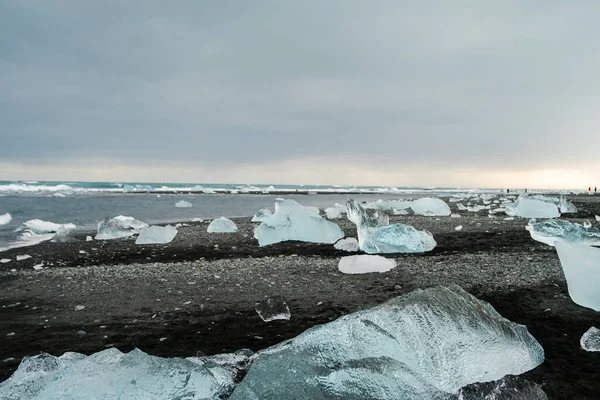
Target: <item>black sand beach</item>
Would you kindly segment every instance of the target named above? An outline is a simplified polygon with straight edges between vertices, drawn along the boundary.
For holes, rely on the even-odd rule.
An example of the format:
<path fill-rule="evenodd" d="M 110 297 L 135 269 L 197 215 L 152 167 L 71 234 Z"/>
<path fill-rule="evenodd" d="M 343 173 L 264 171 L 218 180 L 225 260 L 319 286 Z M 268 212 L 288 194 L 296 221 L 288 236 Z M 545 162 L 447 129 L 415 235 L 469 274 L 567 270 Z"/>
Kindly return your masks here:
<path fill-rule="evenodd" d="M 504 220 L 504 213 L 489 219 L 486 210 L 479 213 L 460 212 L 462 218 L 397 216 L 391 218 L 432 232 L 439 245 L 432 252 L 418 255 L 389 255 L 399 263 L 397 268 L 383 274 L 343 275 L 337 269 L 338 258 L 350 254 L 326 245 L 288 242 L 260 248 L 253 236 L 251 219 L 235 219 L 240 232 L 229 234 L 207 234 L 206 223 L 193 223 L 179 228 L 179 235 L 168 245 L 136 246 L 133 239 L 85 242 L 85 234 L 75 243 L 44 243 L 31 247 L 6 251 L 1 255 L 14 261 L 0 265 L 0 380 L 6 379 L 17 367 L 22 357 L 43 352 L 59 355 L 69 350 L 89 354 L 113 346 L 125 352 L 137 347 L 148 353 L 161 356 L 192 356 L 198 352 L 213 354 L 247 348 L 256 351 L 297 335 L 313 325 L 327 322 L 345 314 L 380 303 L 392 297 L 420 288 L 454 283 L 481 299 L 489 302 L 506 318 L 525 325 L 545 349 L 546 361 L 524 377 L 542 385 L 550 399 L 597 399 L 600 395 L 600 353 L 587 353 L 579 347 L 579 338 L 592 324 L 600 328 L 600 313 L 578 306 L 570 300 L 561 267 L 554 248 L 533 241 L 525 229 L 526 219 Z M 254 303 L 269 295 L 284 295 L 292 312 L 292 320 L 264 323 L 254 311 Z M 592 219 L 600 213 L 600 196 L 579 196 L 570 198 L 580 210 L 572 220 Z M 356 236 L 355 226 L 346 220 L 336 220 L 347 236 Z M 33 258 L 14 262 L 17 254 L 29 254 Z M 50 268 L 37 271 L 31 267 L 42 262 Z M 74 311 L 76 305 L 86 306 L 83 311 Z M 454 231 L 456 225 L 463 225 L 463 231 Z M 82 330 L 87 334 L 82 337 L 76 333 Z"/>

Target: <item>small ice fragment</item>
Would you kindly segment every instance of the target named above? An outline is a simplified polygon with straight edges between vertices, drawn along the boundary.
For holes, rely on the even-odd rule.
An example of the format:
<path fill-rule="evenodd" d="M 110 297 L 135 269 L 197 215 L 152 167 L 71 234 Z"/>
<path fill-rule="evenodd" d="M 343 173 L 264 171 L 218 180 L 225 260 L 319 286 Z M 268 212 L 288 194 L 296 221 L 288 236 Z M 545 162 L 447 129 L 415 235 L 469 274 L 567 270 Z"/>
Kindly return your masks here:
<path fill-rule="evenodd" d="M 504 220 L 506 221 L 510 221 L 514 220 L 514 217 L 505 217 Z"/>
<path fill-rule="evenodd" d="M 279 197 L 274 200 L 276 201 L 284 201 L 284 198 Z"/>
<path fill-rule="evenodd" d="M 416 215 L 431 216 L 449 216 L 451 213 L 449 206 L 442 200 L 438 198 L 433 198 L 427 197 L 418 199 L 412 202 L 411 208 Z"/>
<path fill-rule="evenodd" d="M 380 272 L 387 272 L 396 267 L 396 261 L 377 255 L 356 255 L 352 256 L 342 257 L 338 265 L 338 270 L 343 273 L 350 274 L 358 274 Z"/>
<path fill-rule="evenodd" d="M 586 220 L 583 223 L 583 227 L 586 228 L 590 228 L 592 227 L 592 223 L 590 221 Z"/>
<path fill-rule="evenodd" d="M 600 330 L 595 327 L 591 327 L 588 331 L 584 333 L 580 340 L 580 344 L 583 349 L 590 352 L 600 352 Z"/>
<path fill-rule="evenodd" d="M 86 241 L 88 241 L 88 242 L 93 240 L 94 239 L 90 236 L 86 236 Z"/>
<path fill-rule="evenodd" d="M 79 250 L 79 254 L 87 254 L 87 252 L 83 250 Z"/>
<path fill-rule="evenodd" d="M 345 251 L 350 252 L 355 252 L 359 250 L 359 244 L 357 239 L 352 237 L 342 239 L 335 243 L 334 248 L 336 249 Z"/>
<path fill-rule="evenodd" d="M 11 260 L 11 259 L 6 258 L 2 258 L 1 260 L 0 258 L 0 263 L 4 264 L 12 261 Z"/>
<path fill-rule="evenodd" d="M 462 215 L 453 213 L 449 216 L 451 216 L 451 218 L 461 218 L 461 216 Z"/>
<path fill-rule="evenodd" d="M 272 216 L 272 212 L 268 209 L 261 209 L 256 212 L 256 213 L 251 220 L 251 222 L 262 222 Z"/>
<path fill-rule="evenodd" d="M 7 213 L 0 215 L 0 225 L 5 225 L 11 222 L 12 221 L 12 217 L 10 213 Z"/>
<path fill-rule="evenodd" d="M 568 288 L 568 292 L 573 302 L 582 306 L 590 308 L 596 311 L 600 311 L 600 287 L 597 285 L 600 280 L 600 249 L 582 245 L 577 245 L 558 240 L 556 240 L 555 245 L 566 280 Z"/>
<path fill-rule="evenodd" d="M 255 304 L 255 309 L 261 319 L 265 322 L 269 322 L 275 320 L 289 320 L 291 316 L 289 308 L 283 296 L 277 295 L 276 296 L 272 296 L 262 301 Z"/>
<path fill-rule="evenodd" d="M 37 264 L 33 266 L 33 269 L 36 270 L 42 270 L 44 266 L 44 263 L 39 263 L 41 264 Z"/>
<path fill-rule="evenodd" d="M 164 227 L 160 226 L 152 226 L 142 229 L 135 243 L 139 245 L 148 244 L 163 244 L 170 243 L 174 239 L 178 232 L 176 228 L 169 225 Z"/>
<path fill-rule="evenodd" d="M 461 225 L 457 226 L 454 228 L 456 231 L 461 231 L 463 228 L 463 226 Z"/>
<path fill-rule="evenodd" d="M 237 232 L 237 227 L 235 223 L 231 220 L 225 217 L 220 217 L 215 219 L 208 225 L 207 230 L 208 233 L 228 233 Z"/>
<path fill-rule="evenodd" d="M 9 337 L 15 336 L 15 333 L 13 332 L 9 332 L 11 333 L 7 333 L 6 336 Z"/>
<path fill-rule="evenodd" d="M 16 258 L 17 261 L 20 261 L 25 260 L 31 258 L 31 256 L 29 255 L 17 255 Z"/>
<path fill-rule="evenodd" d="M 183 200 L 180 201 L 175 204 L 176 209 L 177 208 L 189 208 L 193 207 L 193 204 L 187 201 Z"/>
<path fill-rule="evenodd" d="M 595 218 L 597 222 L 600 222 L 600 216 L 599 215 L 595 215 Z"/>
<path fill-rule="evenodd" d="M 76 305 L 74 308 L 75 311 L 81 311 L 85 309 L 85 306 L 83 305 Z"/>

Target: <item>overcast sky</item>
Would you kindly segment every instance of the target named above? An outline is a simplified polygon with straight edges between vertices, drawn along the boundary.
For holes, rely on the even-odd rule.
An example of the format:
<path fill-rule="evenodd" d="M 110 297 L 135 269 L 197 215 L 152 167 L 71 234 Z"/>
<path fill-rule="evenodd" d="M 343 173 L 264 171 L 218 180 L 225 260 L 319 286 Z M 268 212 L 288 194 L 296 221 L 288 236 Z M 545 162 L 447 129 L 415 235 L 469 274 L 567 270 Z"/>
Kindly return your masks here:
<path fill-rule="evenodd" d="M 600 185 L 600 1 L 475 1 L 323 0 L 115 1 L 5 0 L 0 3 L 0 179 L 289 183 L 574 188 Z"/>

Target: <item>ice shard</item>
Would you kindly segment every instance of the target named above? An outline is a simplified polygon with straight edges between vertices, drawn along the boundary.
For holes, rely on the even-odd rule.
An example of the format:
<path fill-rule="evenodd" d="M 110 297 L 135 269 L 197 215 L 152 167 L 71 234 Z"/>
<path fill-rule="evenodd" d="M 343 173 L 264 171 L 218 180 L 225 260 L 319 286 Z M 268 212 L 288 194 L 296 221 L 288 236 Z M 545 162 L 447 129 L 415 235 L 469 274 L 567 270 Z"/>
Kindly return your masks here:
<path fill-rule="evenodd" d="M 433 198 L 425 197 L 427 198 L 422 198 L 412 201 L 411 208 L 416 215 L 431 216 L 449 216 L 451 212 L 450 208 L 447 203 L 442 200 L 438 198 Z"/>
<path fill-rule="evenodd" d="M 272 212 L 268 209 L 261 209 L 256 212 L 256 213 L 251 220 L 251 222 L 262 222 L 272 216 Z"/>
<path fill-rule="evenodd" d="M 380 219 L 379 215 L 373 215 L 372 210 L 366 210 L 353 200 L 349 200 L 347 205 L 348 211 L 348 219 L 357 225 L 358 240 L 360 249 L 365 252 L 370 254 L 387 253 L 418 253 L 432 250 L 437 244 L 432 235 L 426 231 L 420 231 L 411 226 L 398 223 L 391 225 L 380 225 Z"/>
<path fill-rule="evenodd" d="M 119 215 L 119 216 L 99 222 L 96 236 L 95 237 L 96 240 L 108 240 L 129 237 L 139 233 L 141 229 L 148 227 L 148 224 L 137 220 L 132 217 Z"/>
<path fill-rule="evenodd" d="M 535 383 L 518 376 L 509 375 L 497 381 L 482 383 L 474 383 L 459 390 L 458 400 L 547 400 L 548 398 L 541 386 Z"/>
<path fill-rule="evenodd" d="M 142 229 L 135 243 L 139 245 L 148 244 L 163 244 L 170 243 L 174 239 L 178 232 L 176 228 L 172 226 L 168 225 L 163 227 L 161 226 L 152 226 Z"/>
<path fill-rule="evenodd" d="M 357 255 L 353 256 L 347 256 L 340 259 L 338 266 L 339 271 L 346 274 L 353 274 L 376 273 L 387 272 L 396 267 L 396 261 L 377 255 Z"/>
<path fill-rule="evenodd" d="M 566 280 L 570 297 L 576 304 L 593 309 L 600 312 L 600 286 L 597 285 L 600 280 L 600 249 L 582 245 L 576 245 L 561 241 L 556 241 L 555 245 Z"/>
<path fill-rule="evenodd" d="M 180 201 L 175 204 L 176 209 L 177 208 L 189 208 L 193 207 L 193 204 L 187 201 L 183 200 Z"/>
<path fill-rule="evenodd" d="M 351 237 L 349 238 L 342 239 L 335 243 L 334 248 L 336 249 L 345 251 L 350 252 L 355 252 L 359 250 L 359 246 L 358 242 L 356 238 Z"/>
<path fill-rule="evenodd" d="M 551 219 L 527 225 L 527 229 L 534 240 L 553 246 L 555 241 L 559 240 L 584 245 L 600 245 L 600 229 L 591 227 L 587 227 L 561 219 Z"/>
<path fill-rule="evenodd" d="M 238 229 L 235 223 L 231 220 L 225 217 L 220 217 L 215 219 L 208 225 L 207 230 L 208 233 L 230 233 L 237 232 Z"/>
<path fill-rule="evenodd" d="M 235 365 L 222 362 L 217 356 L 202 358 L 162 358 L 149 355 L 137 349 L 124 354 L 113 348 L 88 356 L 76 353 L 66 353 L 58 358 L 45 353 L 36 356 L 24 358 L 16 372 L 7 380 L 0 384 L 0 398 L 15 400 L 97 400 L 120 399 L 175 399 L 198 400 L 216 400 L 224 398 L 233 388 L 237 371 Z"/>
<path fill-rule="evenodd" d="M 277 295 L 278 296 L 273 296 L 255 304 L 255 310 L 260 317 L 264 322 L 269 322 L 275 320 L 289 320 L 291 316 L 289 308 L 283 296 Z"/>
<path fill-rule="evenodd" d="M 557 218 L 561 215 L 558 208 L 554 203 L 536 199 L 530 198 L 526 196 L 521 196 L 513 203 L 507 204 L 505 208 L 505 213 L 510 216 L 517 216 L 527 218 Z"/>
<path fill-rule="evenodd" d="M 333 322 L 311 328 L 297 337 L 262 351 L 257 354 L 246 376 L 233 392 L 230 400 L 283 399 L 290 400 L 371 399 L 386 400 L 409 399 L 455 399 L 460 389 L 472 383 L 498 380 L 508 374 L 520 374 L 534 368 L 544 361 L 543 348 L 528 332 L 525 326 L 513 323 L 501 317 L 490 305 L 475 298 L 456 286 L 417 290 L 407 295 L 395 298 L 376 307 L 344 316 Z"/>
<path fill-rule="evenodd" d="M 595 327 L 591 327 L 590 329 L 583 334 L 580 340 L 580 344 L 581 348 L 587 351 L 592 352 L 600 352 L 600 330 Z"/>
<path fill-rule="evenodd" d="M 258 241 L 260 246 L 268 245 L 285 241 L 302 241 L 307 242 L 332 244 L 345 236 L 337 224 L 322 218 L 319 214 L 319 209 L 314 207 L 305 207 L 293 200 L 285 200 L 275 204 L 275 213 L 269 218 L 261 223 L 254 231 L 254 236 Z"/>

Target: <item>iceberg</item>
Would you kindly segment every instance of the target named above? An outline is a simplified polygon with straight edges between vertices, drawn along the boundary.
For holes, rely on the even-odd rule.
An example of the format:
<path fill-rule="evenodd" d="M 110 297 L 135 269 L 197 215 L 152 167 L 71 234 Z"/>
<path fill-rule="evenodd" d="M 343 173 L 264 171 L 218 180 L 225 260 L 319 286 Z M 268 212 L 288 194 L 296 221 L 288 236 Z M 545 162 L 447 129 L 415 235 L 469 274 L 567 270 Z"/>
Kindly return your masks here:
<path fill-rule="evenodd" d="M 531 237 L 535 240 L 552 246 L 558 240 L 585 245 L 600 245 L 600 229 L 591 227 L 587 227 L 561 219 L 554 219 L 530 224 L 526 228 L 530 233 Z"/>
<path fill-rule="evenodd" d="M 348 211 L 348 219 L 357 225 L 358 240 L 360 249 L 365 252 L 370 254 L 385 253 L 418 253 L 432 250 L 437 244 L 432 235 L 426 231 L 420 231 L 411 226 L 398 223 L 391 225 L 380 225 L 381 221 L 379 215 L 371 213 L 372 210 L 364 210 L 355 200 L 349 200 L 347 205 Z"/>
<path fill-rule="evenodd" d="M 497 381 L 482 383 L 474 383 L 460 389 L 458 396 L 458 400 L 547 400 L 548 398 L 541 386 L 518 376 L 509 375 Z"/>
<path fill-rule="evenodd" d="M 557 206 L 553 203 L 527 197 L 522 195 L 513 203 L 507 204 L 505 208 L 505 213 L 510 216 L 517 216 L 527 218 L 557 218 L 561 215 Z"/>
<path fill-rule="evenodd" d="M 279 295 L 277 296 L 273 296 L 255 304 L 255 310 L 260 317 L 264 322 L 269 322 L 275 320 L 289 320 L 291 317 L 290 311 L 284 297 Z"/>
<path fill-rule="evenodd" d="M 342 239 L 335 243 L 334 246 L 335 249 L 341 250 L 349 252 L 355 252 L 359 250 L 359 244 L 356 238 L 351 237 L 349 238 Z"/>
<path fill-rule="evenodd" d="M 302 241 L 307 242 L 332 244 L 345 236 L 338 225 L 332 222 L 322 218 L 319 214 L 319 209 L 315 207 L 305 207 L 293 200 L 285 200 L 275 204 L 275 213 L 254 229 L 254 236 L 258 241 L 260 246 L 264 246 L 285 241 Z"/>
<path fill-rule="evenodd" d="M 193 207 L 193 204 L 187 201 L 183 200 L 180 201 L 175 204 L 176 209 L 177 208 L 189 208 Z"/>
<path fill-rule="evenodd" d="M 449 216 L 451 212 L 450 208 L 447 203 L 442 200 L 438 198 L 433 198 L 427 197 L 418 199 L 412 202 L 411 208 L 416 215 L 429 216 Z"/>
<path fill-rule="evenodd" d="M 581 245 L 576 245 L 556 240 L 555 245 L 567 283 L 569 295 L 574 302 L 579 305 L 590 308 L 596 311 L 600 311 L 600 287 L 597 285 L 600 280 L 600 249 Z"/>
<path fill-rule="evenodd" d="M 479 300 L 455 285 L 418 290 L 390 300 L 376 307 L 344 316 L 330 323 L 313 327 L 295 338 L 257 353 L 244 379 L 235 389 L 229 400 L 283 399 L 290 400 L 371 399 L 386 400 L 409 399 L 455 399 L 460 389 L 472 383 L 498 380 L 509 374 L 520 374 L 534 368 L 544 361 L 543 347 L 529 334 L 526 327 L 504 319 L 488 304 Z"/>
<path fill-rule="evenodd" d="M 272 216 L 272 212 L 268 209 L 261 209 L 256 212 L 256 213 L 251 220 L 251 222 L 262 222 Z"/>
<path fill-rule="evenodd" d="M 97 233 L 95 237 L 96 240 L 108 240 L 129 237 L 139 233 L 143 229 L 148 227 L 149 225 L 143 222 L 137 220 L 132 217 L 119 215 L 119 216 L 106 220 L 102 221 L 98 223 Z"/>
<path fill-rule="evenodd" d="M 357 255 L 353 256 L 342 257 L 339 262 L 338 267 L 339 271 L 346 274 L 358 274 L 380 272 L 387 272 L 396 267 L 396 261 L 377 255 Z"/>
<path fill-rule="evenodd" d="M 208 225 L 207 230 L 208 233 L 228 233 L 237 232 L 238 229 L 235 223 L 229 219 L 225 217 L 220 217 L 215 219 Z"/>
<path fill-rule="evenodd" d="M 174 239 L 178 232 L 177 229 L 169 225 L 164 227 L 160 226 L 152 226 L 142 229 L 135 243 L 139 245 L 148 244 L 163 244 L 170 243 Z"/>
<path fill-rule="evenodd" d="M 590 329 L 583 334 L 580 340 L 580 344 L 581 348 L 587 351 L 592 352 L 600 352 L 600 330 L 595 327 L 591 327 Z"/>
<path fill-rule="evenodd" d="M 93 400 L 116 399 L 164 399 L 215 400 L 224 398 L 233 388 L 235 378 L 238 372 L 236 365 L 230 363 L 236 360 L 234 356 L 222 357 L 161 358 L 149 355 L 137 349 L 126 354 L 114 348 L 87 356 L 69 351 L 58 358 L 46 353 L 24 358 L 16 372 L 7 380 L 0 384 L 0 398 L 15 400 Z"/>
<path fill-rule="evenodd" d="M 11 222 L 12 221 L 12 217 L 10 213 L 0 214 L 0 225 L 5 225 Z"/>

